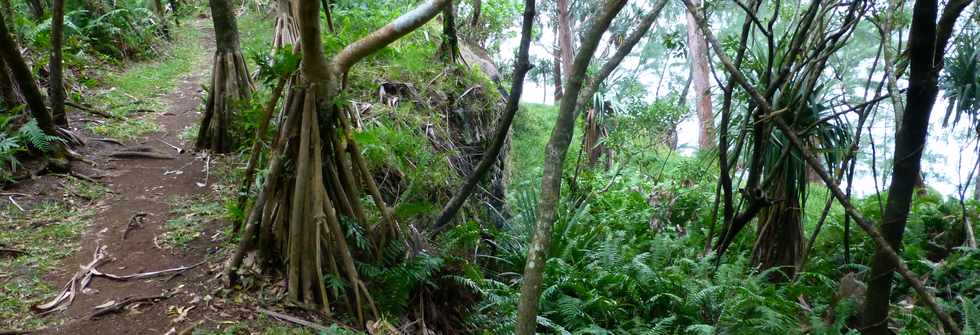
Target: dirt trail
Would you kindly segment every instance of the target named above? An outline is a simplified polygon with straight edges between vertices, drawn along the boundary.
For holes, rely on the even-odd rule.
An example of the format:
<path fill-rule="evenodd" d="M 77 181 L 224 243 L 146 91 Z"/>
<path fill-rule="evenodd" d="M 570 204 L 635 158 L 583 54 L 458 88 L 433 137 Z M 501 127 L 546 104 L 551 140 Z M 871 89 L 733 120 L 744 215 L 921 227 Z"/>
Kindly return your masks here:
<path fill-rule="evenodd" d="M 207 223 L 203 234 L 184 248 L 159 248 L 156 240 L 166 229 L 166 221 L 173 216 L 174 198 L 217 199 L 210 185 L 214 179 L 209 173 L 209 159 L 192 151 L 193 144 L 181 141 L 178 135 L 188 127 L 196 124 L 200 116 L 198 110 L 202 100 L 201 84 L 209 79 L 209 61 L 213 47 L 212 32 L 205 20 L 199 20 L 196 25 L 207 32 L 200 43 L 208 46 L 197 67 L 180 82 L 176 91 L 169 93 L 163 98 L 170 110 L 142 116 L 154 118 L 161 130 L 136 141 L 124 143 L 127 148 L 151 148 L 155 152 L 170 155 L 175 159 L 113 158 L 107 155 L 125 148 L 116 144 L 92 141 L 87 146 L 79 148 L 79 152 L 96 163 L 95 167 L 74 162 L 74 170 L 88 175 L 102 174 L 100 181 L 110 190 L 92 224 L 81 237 L 81 248 L 72 256 L 61 261 L 58 272 L 47 275 L 45 279 L 49 285 L 60 289 L 82 265 L 89 263 L 97 246 L 104 246 L 111 261 L 97 268 L 102 272 L 121 274 L 160 270 L 205 262 L 200 266 L 179 275 L 140 280 L 117 281 L 96 277 L 88 287 L 92 290 L 79 295 L 66 311 L 54 313 L 46 318 L 62 319 L 61 325 L 43 330 L 44 334 L 164 334 L 173 329 L 179 331 L 201 320 L 214 307 L 209 305 L 207 295 L 217 283 L 216 274 L 221 261 L 216 255 L 218 243 L 211 241 L 224 239 L 220 235 L 221 222 Z M 111 301 L 120 301 L 127 298 L 159 295 L 173 292 L 173 297 L 93 320 L 88 319 L 95 307 Z M 146 215 L 142 223 L 128 229 L 131 221 L 136 215 Z M 181 155 L 168 144 L 186 149 Z"/>

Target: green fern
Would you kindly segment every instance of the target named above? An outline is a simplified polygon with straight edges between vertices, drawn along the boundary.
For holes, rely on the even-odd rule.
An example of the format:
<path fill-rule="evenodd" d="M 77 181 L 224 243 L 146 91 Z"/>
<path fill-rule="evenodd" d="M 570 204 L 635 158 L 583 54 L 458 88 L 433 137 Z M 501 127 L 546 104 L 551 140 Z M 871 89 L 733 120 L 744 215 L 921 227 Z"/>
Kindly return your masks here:
<path fill-rule="evenodd" d="M 43 130 L 39 127 L 35 119 L 32 119 L 24 124 L 18 131 L 18 136 L 21 141 L 42 152 L 50 152 L 54 148 L 53 144 L 63 141 L 58 137 L 45 134 Z"/>
<path fill-rule="evenodd" d="M 980 335 L 980 309 L 970 298 L 964 297 L 959 297 L 962 301 L 963 311 L 963 335 Z"/>

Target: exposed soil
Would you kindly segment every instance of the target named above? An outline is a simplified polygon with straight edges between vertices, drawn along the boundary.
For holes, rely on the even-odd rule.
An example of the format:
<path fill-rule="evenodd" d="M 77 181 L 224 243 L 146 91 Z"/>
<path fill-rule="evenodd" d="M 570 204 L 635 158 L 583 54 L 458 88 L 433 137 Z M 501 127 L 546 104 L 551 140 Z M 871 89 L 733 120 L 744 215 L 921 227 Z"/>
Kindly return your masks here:
<path fill-rule="evenodd" d="M 96 277 L 89 286 L 91 290 L 79 295 L 67 310 L 46 316 L 55 326 L 39 331 L 44 334 L 160 334 L 187 329 L 202 320 L 200 327 L 215 327 L 221 318 L 232 319 L 233 312 L 219 312 L 211 296 L 220 286 L 219 275 L 222 259 L 218 253 L 220 242 L 227 238 L 220 233 L 223 223 L 219 219 L 205 224 L 204 233 L 184 247 L 176 248 L 159 247 L 156 239 L 167 230 L 165 224 L 173 215 L 173 198 L 218 199 L 211 185 L 215 177 L 209 173 L 214 164 L 209 158 L 192 150 L 194 144 L 181 141 L 177 135 L 199 122 L 202 91 L 200 85 L 209 79 L 209 62 L 205 60 L 194 70 L 185 76 L 176 91 L 167 93 L 164 98 L 170 109 L 140 116 L 154 118 L 161 130 L 136 141 L 124 142 L 124 146 L 107 142 L 91 141 L 76 150 L 96 165 L 73 161 L 73 172 L 94 177 L 111 191 L 100 202 L 98 212 L 81 237 L 80 248 L 73 256 L 63 259 L 55 272 L 46 275 L 45 282 L 59 290 L 81 266 L 91 262 L 94 249 L 103 245 L 111 261 L 97 268 L 101 271 L 118 275 L 160 270 L 203 263 L 195 268 L 173 276 L 168 275 L 150 279 L 119 281 Z M 13 186 L 9 191 L 33 195 L 34 200 L 56 197 L 62 176 L 47 175 Z M 165 294 L 174 293 L 170 298 L 154 302 L 150 302 L 93 320 L 88 319 L 95 307 L 111 301 Z M 133 148 L 150 148 L 154 153 L 168 155 L 174 159 L 128 158 L 108 157 L 111 153 Z M 201 28 L 209 31 L 201 42 L 214 49 L 211 28 Z M 146 214 L 141 224 L 129 228 L 131 219 L 138 214 Z M 75 113 L 74 125 L 78 126 L 92 116 Z M 169 144 L 185 149 L 180 154 Z M 210 52 L 201 56 L 210 58 Z"/>

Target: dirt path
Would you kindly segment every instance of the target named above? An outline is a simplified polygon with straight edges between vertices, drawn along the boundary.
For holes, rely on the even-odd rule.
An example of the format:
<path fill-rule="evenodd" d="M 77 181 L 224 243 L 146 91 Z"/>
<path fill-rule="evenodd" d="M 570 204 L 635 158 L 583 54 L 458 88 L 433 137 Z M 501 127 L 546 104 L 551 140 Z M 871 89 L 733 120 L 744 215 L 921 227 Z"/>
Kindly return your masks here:
<path fill-rule="evenodd" d="M 201 43 L 206 43 L 208 51 L 195 69 L 184 77 L 177 90 L 163 97 L 170 110 L 142 116 L 154 118 L 161 130 L 124 145 L 93 141 L 78 151 L 96 163 L 94 167 L 79 163 L 74 164 L 75 171 L 88 175 L 102 175 L 99 181 L 109 189 L 109 194 L 101 203 L 99 211 L 81 237 L 80 250 L 59 262 L 58 271 L 44 276 L 47 284 L 60 289 L 82 265 L 89 263 L 96 248 L 104 246 L 110 261 L 98 267 L 99 271 L 121 275 L 204 263 L 197 267 L 175 276 L 163 276 L 151 279 L 118 281 L 95 277 L 86 292 L 80 293 L 67 310 L 50 315 L 52 323 L 61 324 L 42 331 L 47 334 L 163 334 L 184 329 L 200 320 L 212 309 L 209 293 L 217 284 L 216 274 L 221 262 L 216 253 L 222 237 L 220 221 L 206 223 L 201 234 L 181 248 L 159 247 L 161 237 L 167 230 L 167 221 L 172 218 L 177 199 L 218 199 L 212 190 L 211 159 L 190 150 L 194 145 L 180 140 L 179 134 L 198 122 L 202 95 L 201 84 L 208 80 L 213 31 L 203 27 L 207 32 Z M 168 299 L 148 303 L 94 320 L 89 318 L 96 306 L 131 298 L 171 294 Z M 174 159 L 115 158 L 108 155 L 124 148 L 148 148 L 170 156 Z M 45 181 L 37 180 L 32 187 L 43 187 Z M 180 155 L 171 145 L 186 149 Z M 198 26 L 207 27 L 199 20 Z"/>

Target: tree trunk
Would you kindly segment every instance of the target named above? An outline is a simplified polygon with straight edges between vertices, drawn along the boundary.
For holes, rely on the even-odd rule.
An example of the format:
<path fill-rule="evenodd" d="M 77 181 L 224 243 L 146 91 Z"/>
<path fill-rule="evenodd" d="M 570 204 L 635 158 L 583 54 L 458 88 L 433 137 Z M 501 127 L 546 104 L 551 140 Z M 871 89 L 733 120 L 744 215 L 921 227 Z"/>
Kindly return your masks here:
<path fill-rule="evenodd" d="M 293 13 L 291 0 L 278 0 L 276 3 L 276 17 L 273 40 L 273 53 L 280 49 L 290 46 L 296 45 L 298 36 L 298 29 Z"/>
<path fill-rule="evenodd" d="M 561 100 L 557 119 L 547 146 L 537 210 L 536 225 L 530 247 L 521 287 L 521 294 L 518 306 L 517 335 L 533 335 L 537 326 L 537 311 L 544 269 L 550 248 L 552 227 L 556 218 L 556 210 L 559 199 L 564 162 L 574 129 L 575 121 L 575 110 L 584 79 L 586 70 L 597 48 L 599 41 L 613 19 L 626 4 L 626 0 L 611 0 L 606 3 L 583 39 L 581 47 L 567 76 L 565 95 Z"/>
<path fill-rule="evenodd" d="M 228 0 L 210 0 L 216 43 L 215 55 L 213 61 L 212 83 L 207 100 L 205 112 L 199 129 L 196 145 L 197 150 L 209 149 L 217 153 L 226 153 L 235 149 L 237 141 L 232 133 L 232 123 L 238 112 L 239 102 L 243 101 L 248 99 L 253 89 L 245 61 L 240 50 L 238 33 L 234 10 Z"/>
<path fill-rule="evenodd" d="M 699 124 L 699 148 L 703 149 L 707 149 L 715 146 L 714 127 L 714 120 L 711 97 L 709 77 L 708 57 L 706 48 L 707 46 L 703 35 L 701 34 L 693 17 L 689 12 L 687 15 L 688 54 L 691 71 L 697 113 Z M 694 0 L 693 5 L 701 7 L 701 0 Z"/>
<path fill-rule="evenodd" d="M 49 111 L 44 103 L 44 99 L 38 86 L 34 79 L 30 69 L 20 53 L 19 48 L 13 40 L 10 33 L 7 29 L 5 24 L 1 24 L 6 21 L 0 16 L 0 56 L 6 64 L 10 72 L 12 78 L 17 85 L 33 118 L 36 119 L 39 126 L 47 135 L 54 136 L 58 136 L 58 133 Z"/>
<path fill-rule="evenodd" d="M 572 34 L 571 21 L 569 5 L 569 0 L 557 0 L 558 28 L 558 37 L 560 53 L 560 60 L 561 68 L 565 76 L 562 82 L 567 82 L 570 75 L 573 64 L 574 50 L 574 46 Z"/>
<path fill-rule="evenodd" d="M 251 251 L 257 241 L 264 260 L 261 264 L 279 267 L 286 276 L 288 298 L 297 302 L 321 307 L 324 314 L 330 314 L 329 297 L 350 301 L 351 311 L 361 325 L 365 324 L 367 311 L 375 318 L 379 315 L 365 283 L 360 280 L 351 247 L 346 240 L 347 234 L 340 224 L 340 216 L 353 217 L 365 232 L 373 248 L 362 252 L 374 258 L 392 234 L 400 231 L 391 211 L 384 202 L 355 140 L 347 110 L 338 107 L 334 102 L 341 92 L 340 78 L 357 62 L 424 24 L 440 12 L 447 0 L 429 0 L 410 12 L 343 49 L 328 63 L 323 52 L 320 29 L 318 1 L 296 1 L 296 17 L 303 56 L 298 83 L 287 96 L 284 109 L 286 116 L 271 154 L 270 171 L 251 211 L 237 251 L 229 261 L 226 272 L 230 281 L 235 282 L 237 270 L 247 252 Z M 361 205 L 361 185 L 366 187 L 382 216 L 384 225 L 369 225 Z M 324 274 L 325 268 L 337 277 L 347 277 L 347 290 L 343 293 L 326 290 Z M 288 160 L 292 169 L 283 168 Z"/>
<path fill-rule="evenodd" d="M 562 85 L 563 81 L 561 64 L 560 57 L 560 47 L 555 46 L 553 50 L 553 72 L 554 86 L 555 88 L 553 93 L 554 97 L 554 104 L 557 105 L 561 99 L 563 95 L 563 89 Z"/>
<path fill-rule="evenodd" d="M 913 9 L 909 46 L 910 73 L 906 104 L 900 125 L 896 132 L 893 170 L 883 220 L 880 225 L 881 233 L 892 248 L 898 251 L 901 247 L 911 201 L 921 172 L 921 159 L 927 136 L 930 115 L 939 91 L 938 78 L 943 62 L 943 55 L 957 17 L 972 0 L 954 0 L 947 5 L 937 26 L 936 22 L 939 4 L 937 0 L 916 0 Z M 880 247 L 873 257 L 869 284 L 866 296 L 863 316 L 865 328 L 862 334 L 889 334 L 887 317 L 890 304 L 893 272 L 897 265 Z"/>
<path fill-rule="evenodd" d="M 435 223 L 434 229 L 441 230 L 446 226 L 468 197 L 491 168 L 498 160 L 499 155 L 506 141 L 511 124 L 519 108 L 519 104 L 523 89 L 525 77 L 530 68 L 529 57 L 529 50 L 535 13 L 535 5 L 534 0 L 525 0 L 521 40 L 518 54 L 515 60 L 513 81 L 504 112 L 497 122 L 494 138 L 475 169 L 467 178 L 463 185 L 445 206 Z"/>
<path fill-rule="evenodd" d="M 9 70 L 2 58 L 0 60 L 0 97 L 2 97 L 5 108 L 8 110 L 23 103 L 23 99 L 18 94 L 16 85 L 10 77 Z"/>
<path fill-rule="evenodd" d="M 758 217 L 758 231 L 756 241 L 752 253 L 752 262 L 764 270 L 775 268 L 781 269 L 769 276 L 769 280 L 775 282 L 781 282 L 792 278 L 803 254 L 804 242 L 804 234 L 800 201 L 795 190 L 791 189 L 792 185 L 776 182 L 772 191 L 775 198 L 782 199 L 779 203 L 761 210 Z M 777 180 L 786 180 L 781 176 L 776 176 Z"/>
<path fill-rule="evenodd" d="M 974 190 L 973 199 L 976 200 L 980 201 L 980 172 L 976 173 L 978 174 L 974 178 Z"/>
<path fill-rule="evenodd" d="M 50 100 L 53 119 L 54 123 L 59 126 L 64 128 L 68 128 L 68 120 L 65 108 L 65 96 L 62 60 L 63 36 L 64 14 L 64 0 L 52 0 L 52 7 L 51 39 L 52 51 L 50 57 L 49 65 L 50 75 L 48 85 L 48 95 Z"/>
<path fill-rule="evenodd" d="M 453 0 L 447 0 L 447 2 L 443 9 L 443 40 L 439 52 L 446 63 L 456 63 L 460 57 L 460 53 L 455 21 L 455 8 Z"/>
<path fill-rule="evenodd" d="M 473 0 L 473 12 L 471 22 L 471 26 L 474 28 L 478 28 L 480 24 L 480 20 L 482 13 L 482 0 Z"/>

